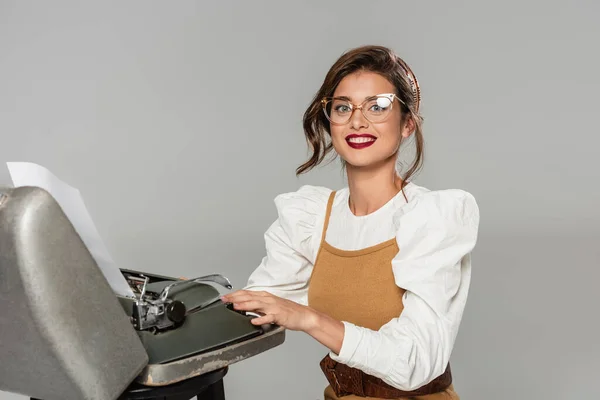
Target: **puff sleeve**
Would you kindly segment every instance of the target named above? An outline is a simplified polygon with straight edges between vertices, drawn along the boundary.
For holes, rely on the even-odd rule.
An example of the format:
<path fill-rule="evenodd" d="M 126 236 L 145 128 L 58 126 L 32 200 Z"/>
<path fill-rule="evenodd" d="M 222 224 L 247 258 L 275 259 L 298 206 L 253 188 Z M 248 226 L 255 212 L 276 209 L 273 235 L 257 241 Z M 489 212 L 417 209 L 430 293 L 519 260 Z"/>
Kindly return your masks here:
<path fill-rule="evenodd" d="M 308 284 L 320 242 L 322 228 L 325 216 L 327 201 L 331 190 L 323 187 L 305 185 L 295 192 L 285 193 L 276 197 L 274 202 L 279 216 L 267 230 L 264 235 L 266 254 L 257 268 L 252 273 L 244 290 L 260 290 L 306 305 L 308 301 Z"/>
<path fill-rule="evenodd" d="M 394 219 L 399 252 L 392 262 L 395 283 L 406 291 L 403 297 L 404 310 L 401 314 L 376 331 L 345 322 L 345 333 L 340 355 L 329 353 L 333 359 L 369 373 L 402 390 L 413 390 L 428 383 L 443 373 L 449 361 L 462 317 L 470 284 L 471 270 L 471 252 L 476 243 L 479 223 L 479 209 L 473 195 L 461 190 L 428 191 L 416 197 L 396 212 Z"/>

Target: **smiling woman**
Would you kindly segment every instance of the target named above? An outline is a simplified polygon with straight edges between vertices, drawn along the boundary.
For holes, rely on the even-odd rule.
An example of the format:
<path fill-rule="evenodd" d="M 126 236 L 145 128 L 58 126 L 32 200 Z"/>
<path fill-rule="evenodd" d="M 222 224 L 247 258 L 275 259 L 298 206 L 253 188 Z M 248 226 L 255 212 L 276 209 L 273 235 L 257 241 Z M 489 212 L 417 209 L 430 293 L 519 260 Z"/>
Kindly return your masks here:
<path fill-rule="evenodd" d="M 331 68 L 304 116 L 304 132 L 313 153 L 309 160 L 297 169 L 298 175 L 318 166 L 331 151 L 342 159 L 348 178 L 348 186 L 337 190 L 314 186 L 303 186 L 298 191 L 279 195 L 275 200 L 278 217 L 265 234 L 267 252 L 261 263 L 251 275 L 246 288 L 222 297 L 237 309 L 255 312 L 262 316 L 253 320 L 254 324 L 276 323 L 289 329 L 305 332 L 330 349 L 320 365 L 330 384 L 324 391 L 325 400 L 364 398 L 438 400 L 459 398 L 454 389 L 449 362 L 467 298 L 471 272 L 471 252 L 476 244 L 479 222 L 479 209 L 472 195 L 460 189 L 429 190 L 409 180 L 421 165 L 423 150 L 422 119 L 419 114 L 420 92 L 417 79 L 407 64 L 387 47 L 365 46 L 346 52 Z M 411 135 L 416 139 L 416 159 L 403 175 L 396 168 L 399 149 Z"/>

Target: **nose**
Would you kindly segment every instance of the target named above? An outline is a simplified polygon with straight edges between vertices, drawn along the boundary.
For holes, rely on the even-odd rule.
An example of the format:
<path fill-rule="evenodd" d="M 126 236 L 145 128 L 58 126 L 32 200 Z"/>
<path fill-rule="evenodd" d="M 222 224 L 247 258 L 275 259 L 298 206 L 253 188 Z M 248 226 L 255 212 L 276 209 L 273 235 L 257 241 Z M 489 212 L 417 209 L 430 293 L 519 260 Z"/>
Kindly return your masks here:
<path fill-rule="evenodd" d="M 353 111 L 350 118 L 350 127 L 355 130 L 359 130 L 363 128 L 367 128 L 368 126 L 368 122 L 364 116 L 362 112 L 362 109 L 357 107 Z"/>

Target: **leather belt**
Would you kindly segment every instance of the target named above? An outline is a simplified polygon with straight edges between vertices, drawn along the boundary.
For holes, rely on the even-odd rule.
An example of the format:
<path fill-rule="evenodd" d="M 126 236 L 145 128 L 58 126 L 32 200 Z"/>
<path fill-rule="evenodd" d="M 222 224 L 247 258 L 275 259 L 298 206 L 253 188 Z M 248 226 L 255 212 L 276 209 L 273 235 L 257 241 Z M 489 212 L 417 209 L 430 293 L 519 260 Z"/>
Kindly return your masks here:
<path fill-rule="evenodd" d="M 372 397 L 386 399 L 396 399 L 400 397 L 421 396 L 442 392 L 448 388 L 452 382 L 452 376 L 449 363 L 443 374 L 433 380 L 429 383 L 417 389 L 410 391 L 405 391 L 392 387 L 380 379 L 371 375 L 367 374 L 360 370 L 335 361 L 328 355 L 320 361 L 320 366 L 328 381 L 337 396 L 340 397 L 352 394 L 361 397 Z"/>

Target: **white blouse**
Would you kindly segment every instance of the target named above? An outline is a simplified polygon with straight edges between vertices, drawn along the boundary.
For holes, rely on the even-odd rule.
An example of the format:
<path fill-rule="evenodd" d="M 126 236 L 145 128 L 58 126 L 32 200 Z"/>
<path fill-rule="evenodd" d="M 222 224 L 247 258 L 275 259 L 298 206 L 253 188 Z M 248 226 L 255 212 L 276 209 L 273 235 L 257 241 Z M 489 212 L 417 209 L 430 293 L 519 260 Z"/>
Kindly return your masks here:
<path fill-rule="evenodd" d="M 410 182 L 405 188 L 408 204 L 401 192 L 375 212 L 364 216 L 355 216 L 348 206 L 349 188 L 344 188 L 336 192 L 325 240 L 332 246 L 346 250 L 358 250 L 394 238 L 401 250 L 392 261 L 395 283 L 407 291 L 403 298 L 404 310 L 399 317 L 393 319 L 376 331 L 344 321 L 345 332 L 340 354 L 329 353 L 334 360 L 362 370 L 401 390 L 412 390 L 429 382 L 444 372 L 450 357 L 466 303 L 471 273 L 471 252 L 476 243 L 479 223 L 479 209 L 474 197 L 465 191 L 456 189 L 432 191 Z M 319 247 L 330 189 L 313 186 L 303 186 L 298 191 L 279 195 L 275 199 L 278 217 L 265 233 L 266 255 L 258 267 L 251 275 L 245 289 L 266 291 L 307 306 L 309 280 Z"/>

